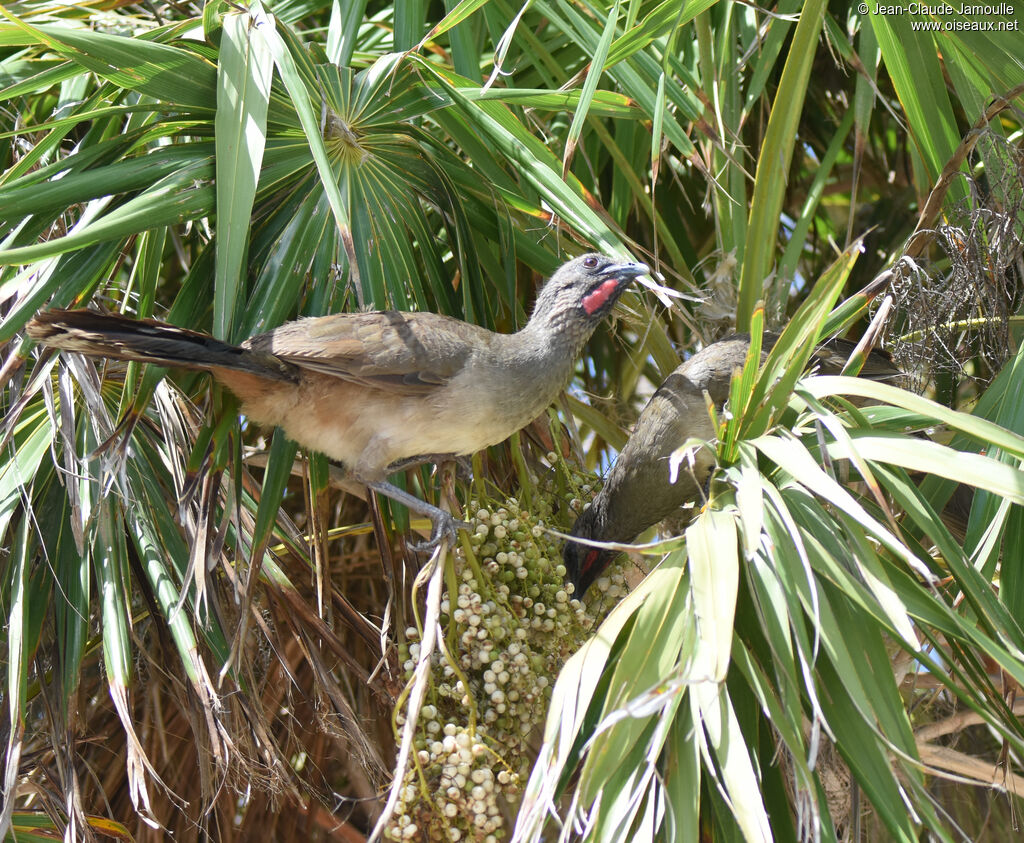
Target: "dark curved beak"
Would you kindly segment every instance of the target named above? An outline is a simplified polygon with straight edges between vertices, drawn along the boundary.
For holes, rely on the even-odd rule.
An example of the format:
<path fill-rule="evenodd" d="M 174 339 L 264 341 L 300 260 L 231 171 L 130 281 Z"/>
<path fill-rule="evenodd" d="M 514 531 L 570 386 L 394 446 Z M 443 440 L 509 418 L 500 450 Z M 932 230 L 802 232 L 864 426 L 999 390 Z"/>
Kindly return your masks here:
<path fill-rule="evenodd" d="M 602 269 L 600 273 L 601 277 L 615 278 L 625 281 L 650 273 L 649 267 L 645 264 L 637 262 L 626 262 L 624 263 L 612 264 Z"/>

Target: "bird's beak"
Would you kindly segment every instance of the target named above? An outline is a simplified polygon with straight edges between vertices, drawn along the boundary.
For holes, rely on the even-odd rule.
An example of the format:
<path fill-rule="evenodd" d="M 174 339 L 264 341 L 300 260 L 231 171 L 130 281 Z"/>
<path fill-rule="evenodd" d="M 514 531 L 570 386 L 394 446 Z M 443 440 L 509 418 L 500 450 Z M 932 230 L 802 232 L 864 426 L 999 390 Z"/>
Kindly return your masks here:
<path fill-rule="evenodd" d="M 612 264 L 605 267 L 600 274 L 603 277 L 614 278 L 624 282 L 649 273 L 649 268 L 646 264 L 635 262 L 626 262 L 628 263 Z"/>
<path fill-rule="evenodd" d="M 612 264 L 604 268 L 599 274 L 600 280 L 583 299 L 582 304 L 583 308 L 588 315 L 593 315 L 613 298 L 618 296 L 625 287 L 629 283 L 636 277 L 646 274 L 650 269 L 643 263 L 628 262 L 630 263 Z"/>

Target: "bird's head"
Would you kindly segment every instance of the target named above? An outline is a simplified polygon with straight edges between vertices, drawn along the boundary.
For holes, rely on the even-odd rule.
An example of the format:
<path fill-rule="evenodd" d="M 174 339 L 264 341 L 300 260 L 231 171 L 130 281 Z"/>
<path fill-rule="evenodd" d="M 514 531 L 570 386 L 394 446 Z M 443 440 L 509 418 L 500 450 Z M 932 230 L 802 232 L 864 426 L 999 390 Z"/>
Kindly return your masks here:
<path fill-rule="evenodd" d="M 573 597 L 581 599 L 589 587 L 618 555 L 618 551 L 588 545 L 569 540 L 563 551 L 563 558 L 566 569 L 566 581 L 574 585 Z M 598 523 L 599 515 L 595 506 L 590 505 L 578 518 L 571 531 L 571 536 L 587 539 L 595 539 L 599 534 Z"/>
<path fill-rule="evenodd" d="M 599 253 L 589 253 L 566 262 L 554 273 L 537 298 L 530 323 L 549 323 L 578 335 L 589 337 L 597 323 L 608 314 L 623 291 L 633 279 L 650 271 L 644 263 L 621 261 Z"/>

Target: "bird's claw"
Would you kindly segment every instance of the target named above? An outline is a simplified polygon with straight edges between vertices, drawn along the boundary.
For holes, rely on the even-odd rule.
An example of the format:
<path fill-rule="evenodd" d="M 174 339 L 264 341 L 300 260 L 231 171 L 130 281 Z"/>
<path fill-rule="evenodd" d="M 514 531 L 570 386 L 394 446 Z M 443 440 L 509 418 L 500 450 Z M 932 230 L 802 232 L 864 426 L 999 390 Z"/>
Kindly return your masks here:
<path fill-rule="evenodd" d="M 471 525 L 467 522 L 455 519 L 452 515 L 442 510 L 439 515 L 432 515 L 432 532 L 429 540 L 411 545 L 411 549 L 416 552 L 433 552 L 443 540 L 446 540 L 449 547 L 454 547 L 457 542 L 458 529 L 468 529 Z"/>

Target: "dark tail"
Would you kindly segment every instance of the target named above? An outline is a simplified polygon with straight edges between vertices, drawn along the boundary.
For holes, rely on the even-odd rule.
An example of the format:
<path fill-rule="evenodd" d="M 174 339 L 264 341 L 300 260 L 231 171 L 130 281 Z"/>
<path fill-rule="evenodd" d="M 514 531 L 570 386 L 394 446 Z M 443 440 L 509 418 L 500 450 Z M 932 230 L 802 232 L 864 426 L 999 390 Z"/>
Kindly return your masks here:
<path fill-rule="evenodd" d="M 205 370 L 222 369 L 240 371 L 275 380 L 297 381 L 297 372 L 295 367 L 270 354 L 252 351 L 225 343 L 206 335 L 153 320 L 139 320 L 87 310 L 51 310 L 39 313 L 26 327 L 28 336 L 45 345 L 85 354 L 122 360 L 146 362 L 171 367 Z"/>

